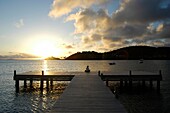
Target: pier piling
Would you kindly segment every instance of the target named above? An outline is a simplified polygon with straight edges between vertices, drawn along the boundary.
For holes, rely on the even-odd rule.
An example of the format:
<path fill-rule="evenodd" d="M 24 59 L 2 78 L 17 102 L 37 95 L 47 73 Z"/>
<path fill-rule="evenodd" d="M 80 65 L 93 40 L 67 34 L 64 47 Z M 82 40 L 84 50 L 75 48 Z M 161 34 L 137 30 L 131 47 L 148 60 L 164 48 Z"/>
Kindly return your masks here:
<path fill-rule="evenodd" d="M 30 79 L 30 88 L 33 88 L 33 81 L 34 80 Z"/>
<path fill-rule="evenodd" d="M 16 93 L 19 93 L 19 80 L 16 80 L 15 83 Z M 16 70 L 14 70 L 14 80 L 16 77 Z"/>
<path fill-rule="evenodd" d="M 123 80 L 120 80 L 120 90 L 123 86 Z"/>
<path fill-rule="evenodd" d="M 16 90 L 16 92 L 19 93 L 19 80 L 16 80 L 16 86 L 15 84 Z"/>
<path fill-rule="evenodd" d="M 51 77 L 50 81 L 50 85 L 52 88 L 53 84 L 53 79 Z"/>
<path fill-rule="evenodd" d="M 149 81 L 150 85 L 150 91 L 153 87 L 153 83 L 152 80 Z"/>
<path fill-rule="evenodd" d="M 24 88 L 27 88 L 27 82 L 25 78 L 24 83 Z"/>
<path fill-rule="evenodd" d="M 98 76 L 100 76 L 100 71 L 98 71 Z"/>
<path fill-rule="evenodd" d="M 43 78 L 41 76 L 40 87 L 41 92 L 43 92 Z M 44 71 L 42 71 L 42 76 L 44 76 Z"/>
<path fill-rule="evenodd" d="M 160 80 L 157 80 L 157 92 L 160 93 Z"/>
<path fill-rule="evenodd" d="M 145 80 L 142 80 L 142 87 L 144 90 L 145 86 Z"/>
<path fill-rule="evenodd" d="M 125 87 L 129 86 L 128 85 L 127 80 L 125 80 Z"/>
<path fill-rule="evenodd" d="M 49 79 L 47 79 L 46 82 L 46 87 L 48 91 L 49 89 Z"/>

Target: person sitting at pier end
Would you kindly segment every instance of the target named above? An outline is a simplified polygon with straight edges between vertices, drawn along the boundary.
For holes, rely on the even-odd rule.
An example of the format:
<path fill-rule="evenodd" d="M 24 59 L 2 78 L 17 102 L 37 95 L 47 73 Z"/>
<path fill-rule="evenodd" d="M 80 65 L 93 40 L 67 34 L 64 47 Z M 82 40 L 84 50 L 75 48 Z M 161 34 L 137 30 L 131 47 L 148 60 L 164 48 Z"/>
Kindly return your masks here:
<path fill-rule="evenodd" d="M 89 73 L 90 71 L 89 66 L 87 66 L 85 72 Z"/>

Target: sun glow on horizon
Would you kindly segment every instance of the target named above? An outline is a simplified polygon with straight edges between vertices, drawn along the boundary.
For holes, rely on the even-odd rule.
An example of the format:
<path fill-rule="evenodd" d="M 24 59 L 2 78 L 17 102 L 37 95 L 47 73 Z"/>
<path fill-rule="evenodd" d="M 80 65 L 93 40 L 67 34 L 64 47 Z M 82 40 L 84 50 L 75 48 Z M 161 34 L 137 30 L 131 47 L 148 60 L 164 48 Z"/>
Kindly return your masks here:
<path fill-rule="evenodd" d="M 43 58 L 46 58 L 52 56 L 57 57 L 61 57 L 63 55 L 62 52 L 63 51 L 61 47 L 60 49 L 57 44 L 57 39 L 53 38 L 49 36 L 37 36 L 39 37 L 34 37 L 36 38 L 32 40 L 30 46 L 31 44 L 32 50 L 31 48 L 31 53 L 35 55 L 39 56 Z"/>
<path fill-rule="evenodd" d="M 55 55 L 57 55 L 57 52 L 54 45 L 50 42 L 46 41 L 42 41 L 38 43 L 34 46 L 33 51 L 33 53 L 44 58 Z"/>

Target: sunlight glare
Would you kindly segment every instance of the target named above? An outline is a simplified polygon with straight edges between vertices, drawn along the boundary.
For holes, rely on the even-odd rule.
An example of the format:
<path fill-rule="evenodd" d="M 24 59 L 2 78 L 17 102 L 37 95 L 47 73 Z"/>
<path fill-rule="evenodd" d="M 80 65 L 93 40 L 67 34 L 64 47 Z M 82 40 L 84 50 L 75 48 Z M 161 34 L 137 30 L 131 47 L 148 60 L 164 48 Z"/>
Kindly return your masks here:
<path fill-rule="evenodd" d="M 51 56 L 54 54 L 55 51 L 56 53 L 54 45 L 49 42 L 45 41 L 41 41 L 43 42 L 37 43 L 37 44 L 34 48 L 34 53 L 44 58 Z"/>
<path fill-rule="evenodd" d="M 52 56 L 57 57 L 61 56 L 62 50 L 61 48 L 57 48 L 57 44 L 55 43 L 56 41 L 48 39 L 49 38 L 39 38 L 39 39 L 34 41 L 32 48 L 32 53 L 35 55 L 39 56 L 43 58 L 46 58 Z"/>

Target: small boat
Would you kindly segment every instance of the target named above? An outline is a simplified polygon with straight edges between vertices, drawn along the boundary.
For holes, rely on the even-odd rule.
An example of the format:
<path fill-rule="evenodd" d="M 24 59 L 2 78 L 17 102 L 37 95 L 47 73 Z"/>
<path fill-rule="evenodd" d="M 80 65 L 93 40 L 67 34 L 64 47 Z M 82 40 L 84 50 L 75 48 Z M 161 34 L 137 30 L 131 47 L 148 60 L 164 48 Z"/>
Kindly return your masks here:
<path fill-rule="evenodd" d="M 115 65 L 116 63 L 115 62 L 111 62 L 111 63 L 108 64 L 110 65 Z"/>
<path fill-rule="evenodd" d="M 140 58 L 139 63 L 143 63 L 143 59 L 141 59 Z"/>

